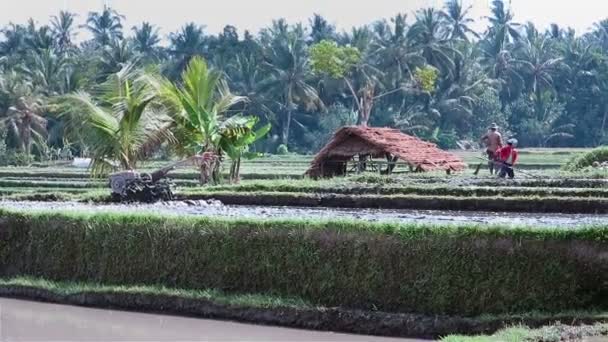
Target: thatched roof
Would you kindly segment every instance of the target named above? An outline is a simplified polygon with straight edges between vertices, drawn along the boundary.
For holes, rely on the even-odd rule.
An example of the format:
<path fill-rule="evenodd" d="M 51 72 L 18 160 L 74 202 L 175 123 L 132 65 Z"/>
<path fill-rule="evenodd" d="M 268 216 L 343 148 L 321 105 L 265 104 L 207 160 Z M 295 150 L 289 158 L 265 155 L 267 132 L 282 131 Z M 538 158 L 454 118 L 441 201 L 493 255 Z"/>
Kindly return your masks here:
<path fill-rule="evenodd" d="M 323 169 L 328 163 L 351 160 L 352 156 L 366 154 L 375 157 L 383 157 L 388 153 L 415 168 L 422 171 L 443 170 L 459 171 L 465 169 L 466 165 L 460 157 L 440 149 L 434 144 L 403 133 L 397 129 L 387 128 L 379 128 L 359 126 L 350 126 L 339 129 L 328 143 L 316 156 L 306 174 L 312 177 L 319 177 L 327 174 Z"/>

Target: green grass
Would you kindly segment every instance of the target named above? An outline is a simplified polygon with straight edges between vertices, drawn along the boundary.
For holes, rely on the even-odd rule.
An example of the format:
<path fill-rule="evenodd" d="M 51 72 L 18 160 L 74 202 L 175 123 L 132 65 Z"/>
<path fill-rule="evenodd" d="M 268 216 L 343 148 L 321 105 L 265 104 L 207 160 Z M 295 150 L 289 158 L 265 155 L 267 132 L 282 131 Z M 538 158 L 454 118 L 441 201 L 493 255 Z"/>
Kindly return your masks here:
<path fill-rule="evenodd" d="M 568 162 L 569 159 L 582 153 L 589 151 L 589 149 L 519 149 L 519 163 L 524 164 L 549 164 L 562 165 Z M 483 162 L 477 158 L 482 156 L 480 151 L 451 151 L 453 152 L 461 157 L 468 163 L 476 163 Z"/>
<path fill-rule="evenodd" d="M 513 327 L 511 328 L 504 329 L 490 336 L 473 336 L 453 335 L 445 337 L 440 340 L 443 342 L 523 342 L 531 339 L 535 336 L 534 331 L 526 327 Z"/>
<path fill-rule="evenodd" d="M 287 199 L 292 198 L 300 199 L 309 198 L 314 199 L 319 194 L 329 195 L 334 194 L 349 196 L 356 200 L 358 195 L 363 201 L 368 196 L 377 196 L 401 200 L 408 199 L 412 200 L 434 198 L 438 201 L 449 199 L 462 199 L 492 202 L 499 202 L 505 199 L 522 201 L 540 199 L 534 207 L 542 206 L 542 201 L 551 201 L 555 199 L 581 201 L 601 201 L 608 198 L 608 184 L 602 180 L 558 178 L 550 179 L 534 179 L 511 181 L 503 181 L 488 177 L 468 178 L 449 178 L 433 174 L 425 175 L 397 176 L 389 177 L 374 175 L 360 175 L 351 177 L 316 180 L 307 179 L 293 180 L 244 180 L 240 184 L 199 187 L 196 181 L 179 179 L 173 181 L 177 185 L 176 193 L 183 198 L 196 199 L 198 195 L 205 198 L 215 194 L 223 196 L 232 195 L 259 197 L 281 196 Z M 52 199 L 55 195 L 58 199 L 102 201 L 108 198 L 110 191 L 104 181 L 83 183 L 68 179 L 38 178 L 33 182 L 26 178 L 22 180 L 15 179 L 0 180 L 0 196 L 5 199 L 43 199 L 43 195 Z"/>
<path fill-rule="evenodd" d="M 26 277 L 17 277 L 13 278 L 0 278 L 0 287 L 26 287 L 40 289 L 64 296 L 76 295 L 84 293 L 89 294 L 136 294 L 158 296 L 170 296 L 185 299 L 208 300 L 218 304 L 227 305 L 242 306 L 254 308 L 285 308 L 308 309 L 315 308 L 311 304 L 301 299 L 293 298 L 286 298 L 267 295 L 255 294 L 229 294 L 217 289 L 204 289 L 200 290 L 184 289 L 175 289 L 162 286 L 146 285 L 136 285 L 132 286 L 118 285 L 108 285 L 80 282 L 56 281 L 52 281 L 40 278 Z"/>
<path fill-rule="evenodd" d="M 288 298 L 300 298 L 315 306 L 373 309 L 390 312 L 412 312 L 430 314 L 478 315 L 482 313 L 507 314 L 537 310 L 552 313 L 568 310 L 607 309 L 608 304 L 605 300 L 606 282 L 605 262 L 600 256 L 607 252 L 608 238 L 606 227 L 591 227 L 573 230 L 554 228 L 420 225 L 343 221 L 277 220 L 236 220 L 127 214 L 56 213 L 23 213 L 0 211 L 0 277 L 40 277 L 57 281 L 90 282 L 131 286 L 140 285 L 199 290 L 213 288 L 232 294 L 253 293 Z"/>
<path fill-rule="evenodd" d="M 571 171 L 578 171 L 590 167 L 595 163 L 602 163 L 608 161 L 608 146 L 601 146 L 585 153 L 571 157 L 563 167 L 564 170 Z"/>
<path fill-rule="evenodd" d="M 238 205 L 277 206 L 321 207 L 346 208 L 416 209 L 421 210 L 449 210 L 488 211 L 501 212 L 505 211 L 518 212 L 594 213 L 608 213 L 608 198 L 578 197 L 533 196 L 523 197 L 485 197 L 477 196 L 469 197 L 407 194 L 409 195 L 381 195 L 369 194 L 357 195 L 275 192 L 244 192 L 217 191 L 178 195 L 179 199 L 200 200 L 216 199 L 225 204 Z"/>
<path fill-rule="evenodd" d="M 244 309 L 250 312 L 257 310 L 266 317 L 277 315 L 283 316 L 286 309 L 292 309 L 298 312 L 326 312 L 328 308 L 316 306 L 300 298 L 288 298 L 269 295 L 253 294 L 233 294 L 215 289 L 202 289 L 198 290 L 170 288 L 165 286 L 135 285 L 111 285 L 88 282 L 56 281 L 41 278 L 27 277 L 15 277 L 11 278 L 0 278 L 0 290 L 27 297 L 29 293 L 35 293 L 37 297 L 49 298 L 60 303 L 74 304 L 73 299 L 78 298 L 80 304 L 85 303 L 92 304 L 91 297 L 103 296 L 102 307 L 108 306 L 114 300 L 124 305 L 128 303 L 130 309 L 152 309 L 141 303 L 164 303 L 156 309 L 162 309 L 166 302 L 161 299 L 168 298 L 179 305 L 182 311 L 173 313 L 190 313 L 187 308 L 198 301 L 204 301 L 214 306 L 219 305 L 226 307 L 223 311 Z M 439 339 L 446 342 L 461 342 L 552 341 L 559 341 L 568 336 L 596 336 L 608 334 L 608 324 L 603 323 L 607 318 L 606 313 L 590 312 L 567 312 L 551 315 L 532 312 L 522 315 L 501 315 L 495 316 L 485 315 L 466 319 L 475 322 L 475 328 L 486 327 L 493 329 L 501 325 L 512 326 L 487 336 L 450 335 Z M 434 327 L 454 319 L 461 319 L 454 317 L 436 317 L 433 325 L 428 327 L 427 333 L 433 334 Z M 538 329 L 530 329 L 522 322 L 533 322 L 534 326 L 543 321 L 551 324 Z M 571 321 L 572 327 L 556 323 L 563 319 Z M 599 322 L 592 325 L 577 325 L 582 321 L 591 322 Z M 520 322 L 519 325 L 514 325 L 506 322 Z M 381 330 L 385 327 L 378 325 Z M 452 330 L 459 327 L 452 326 Z M 376 314 L 369 311 L 370 315 Z"/>
<path fill-rule="evenodd" d="M 314 156 L 288 155 L 286 156 L 271 156 L 243 162 L 241 167 L 243 176 L 248 179 L 264 178 L 299 177 L 305 172 Z M 521 154 L 520 164 L 523 169 L 532 166 L 558 168 L 574 155 L 589 150 L 581 149 L 537 149 L 527 150 L 520 150 Z M 88 174 L 86 169 L 77 169 L 66 166 L 52 166 L 47 168 L 42 167 L 34 168 L 4 167 L 0 168 L 0 177 L 26 177 L 49 176 L 62 175 L 66 178 L 87 178 Z M 466 162 L 473 166 L 482 162 L 476 158 L 480 156 L 480 151 L 452 151 L 464 158 Z M 148 171 L 164 167 L 172 162 L 166 161 L 152 161 L 141 164 L 141 170 Z M 196 179 L 197 172 L 191 167 L 174 171 L 178 178 L 186 177 L 190 179 Z M 224 167 L 227 171 L 229 163 L 225 163 Z"/>
<path fill-rule="evenodd" d="M 443 185 L 423 184 L 413 181 L 390 184 L 378 184 L 358 182 L 353 179 L 338 178 L 338 179 L 314 181 L 308 180 L 296 180 L 286 181 L 282 180 L 268 181 L 244 181 L 240 184 L 230 185 L 231 184 L 207 187 L 187 188 L 181 189 L 181 193 L 188 194 L 196 194 L 220 191 L 239 192 L 277 192 L 310 193 L 362 194 L 399 195 L 450 196 L 477 197 L 524 197 L 529 196 L 552 197 L 608 197 L 608 188 L 565 188 L 553 187 L 549 188 L 539 187 L 529 187 L 508 185 L 497 181 L 493 186 L 465 186 Z"/>
<path fill-rule="evenodd" d="M 501 330 L 492 335 L 478 336 L 451 335 L 445 337 L 440 340 L 442 342 L 548 342 L 571 341 L 580 341 L 590 337 L 604 336 L 608 335 L 608 324 L 602 323 L 598 323 L 594 325 L 586 325 L 570 326 L 559 324 L 551 325 L 536 329 L 531 329 L 524 326 L 515 326 Z"/>

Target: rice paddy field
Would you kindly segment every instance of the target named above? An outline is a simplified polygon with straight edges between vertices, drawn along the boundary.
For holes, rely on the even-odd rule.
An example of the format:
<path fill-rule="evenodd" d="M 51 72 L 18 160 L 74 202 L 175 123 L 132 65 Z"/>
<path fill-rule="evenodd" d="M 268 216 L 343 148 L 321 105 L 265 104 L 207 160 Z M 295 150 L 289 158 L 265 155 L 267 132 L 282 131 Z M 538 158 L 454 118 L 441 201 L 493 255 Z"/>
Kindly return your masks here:
<path fill-rule="evenodd" d="M 504 211 L 561 212 L 560 206 L 568 202 L 574 205 L 564 207 L 566 212 L 582 211 L 587 214 L 608 212 L 605 202 L 608 198 L 608 170 L 574 173 L 559 170 L 569 159 L 586 150 L 580 149 L 533 149 L 522 150 L 516 180 L 501 180 L 489 175 L 484 163 L 478 175 L 474 175 L 474 170 L 483 161 L 479 152 L 457 152 L 470 166 L 469 170 L 449 176 L 444 173 L 417 173 L 407 172 L 407 168 L 398 165 L 395 174 L 389 177 L 372 172 L 360 174 L 352 173 L 348 177 L 318 180 L 307 179 L 303 176 L 313 156 L 294 155 L 272 156 L 242 162 L 240 184 L 224 184 L 207 187 L 199 187 L 197 169 L 185 167 L 169 173 L 180 200 L 199 200 L 220 197 L 229 204 L 254 205 L 260 201 L 264 204 L 274 206 L 292 206 L 367 207 L 379 209 L 413 209 L 439 210 L 460 209 L 471 211 Z M 6 200 L 29 200 L 48 201 L 59 200 L 104 202 L 109 192 L 107 179 L 91 178 L 87 169 L 51 165 L 44 167 L 0 167 L 0 197 Z M 152 171 L 167 165 L 168 161 L 153 161 L 141 165 L 141 172 Z M 433 203 L 425 203 L 430 199 L 434 199 Z M 379 197 L 385 201 L 375 201 Z M 337 197 L 337 201 L 329 200 Z"/>
<path fill-rule="evenodd" d="M 484 164 L 476 176 L 473 171 L 482 162 L 480 152 L 457 152 L 471 167 L 457 174 L 408 172 L 403 167 L 389 177 L 376 172 L 353 173 L 341 178 L 315 180 L 302 177 L 313 157 L 300 155 L 270 156 L 242 163 L 241 183 L 199 187 L 197 170 L 185 167 L 170 173 L 177 199 L 172 202 L 149 204 L 111 203 L 107 179 L 90 178 L 88 170 L 56 165 L 0 168 L 0 294 L 83 305 L 157 311 L 170 307 L 172 312 L 287 326 L 381 335 L 438 338 L 448 341 L 495 341 L 507 335 L 542 336 L 549 331 L 558 337 L 575 331 L 590 335 L 607 333 L 604 323 L 608 322 L 608 170 L 565 172 L 560 167 L 584 149 L 523 149 L 515 180 L 503 180 L 490 175 Z M 266 305 L 242 301 L 239 311 L 225 301 L 226 296 L 264 296 Z M 141 165 L 141 171 L 152 171 L 170 162 L 156 161 Z M 216 294 L 188 304 L 192 291 Z M 113 290 L 100 297 L 99 288 L 122 286 L 131 290 Z M 150 286 L 172 292 L 171 297 L 148 290 Z M 180 306 L 170 299 L 181 298 Z"/>

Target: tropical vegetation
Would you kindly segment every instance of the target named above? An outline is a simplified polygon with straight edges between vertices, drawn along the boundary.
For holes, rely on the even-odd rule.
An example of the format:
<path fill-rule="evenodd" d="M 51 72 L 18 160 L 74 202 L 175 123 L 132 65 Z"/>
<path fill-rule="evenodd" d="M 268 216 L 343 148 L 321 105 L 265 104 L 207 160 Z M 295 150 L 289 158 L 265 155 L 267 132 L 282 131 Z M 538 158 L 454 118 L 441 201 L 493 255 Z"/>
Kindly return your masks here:
<path fill-rule="evenodd" d="M 608 20 L 600 21 L 587 33 L 556 25 L 545 28 L 520 22 L 504 0 L 493 0 L 487 28 L 475 31 L 470 11 L 460 0 L 448 0 L 442 8 L 425 8 L 413 13 L 395 15 L 342 33 L 325 18 L 317 14 L 307 23 L 291 23 L 279 18 L 258 33 L 244 32 L 229 24 L 218 35 L 206 32 L 202 23 L 185 23 L 183 27 L 164 38 L 155 24 L 146 22 L 131 28 L 124 27 L 125 18 L 108 6 L 83 18 L 64 11 L 49 19 L 49 24 L 19 23 L 3 26 L 0 38 L 0 114 L 6 151 L 40 159 L 48 158 L 48 150 L 68 148 L 71 153 L 94 156 L 97 166 L 110 162 L 133 169 L 141 159 L 174 153 L 193 154 L 222 147 L 220 155 L 236 160 L 250 152 L 289 152 L 312 153 L 319 149 L 337 127 L 348 124 L 395 127 L 448 148 L 476 141 L 490 123 L 497 122 L 506 134 L 517 137 L 523 147 L 597 146 L 608 142 Z M 58 97 L 86 109 L 75 115 L 66 115 L 57 104 Z M 94 120 L 104 121 L 90 127 L 95 132 L 73 131 L 77 120 L 80 124 Z M 270 132 L 265 138 L 257 135 L 259 126 Z M 109 86 L 120 94 L 108 99 Z M 84 40 L 83 29 L 92 38 Z"/>

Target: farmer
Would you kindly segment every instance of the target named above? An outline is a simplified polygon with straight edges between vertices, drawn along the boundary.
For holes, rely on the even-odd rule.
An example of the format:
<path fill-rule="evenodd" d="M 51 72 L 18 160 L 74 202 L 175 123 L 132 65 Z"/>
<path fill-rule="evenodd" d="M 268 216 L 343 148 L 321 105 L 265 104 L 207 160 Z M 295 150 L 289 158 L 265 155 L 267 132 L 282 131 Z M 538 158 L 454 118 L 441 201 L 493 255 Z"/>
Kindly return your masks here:
<path fill-rule="evenodd" d="M 513 138 L 507 141 L 507 146 L 503 147 L 496 151 L 496 155 L 498 163 L 501 167 L 499 174 L 499 178 L 504 178 L 508 175 L 510 179 L 514 179 L 514 172 L 513 167 L 517 161 L 518 153 L 515 147 L 517 144 L 517 140 Z"/>
<path fill-rule="evenodd" d="M 481 138 L 482 143 L 486 145 L 486 152 L 488 160 L 488 165 L 490 172 L 490 174 L 494 174 L 495 166 L 496 155 L 496 151 L 500 149 L 503 145 L 502 138 L 501 134 L 498 132 L 498 128 L 497 124 L 493 123 L 489 128 L 488 132 Z"/>

